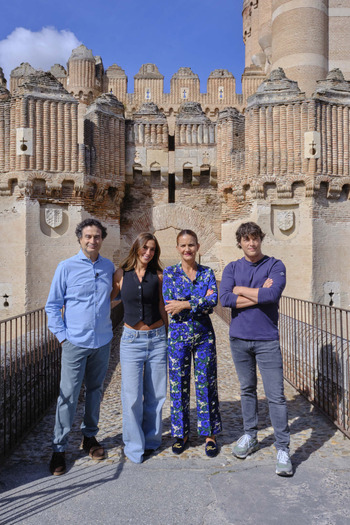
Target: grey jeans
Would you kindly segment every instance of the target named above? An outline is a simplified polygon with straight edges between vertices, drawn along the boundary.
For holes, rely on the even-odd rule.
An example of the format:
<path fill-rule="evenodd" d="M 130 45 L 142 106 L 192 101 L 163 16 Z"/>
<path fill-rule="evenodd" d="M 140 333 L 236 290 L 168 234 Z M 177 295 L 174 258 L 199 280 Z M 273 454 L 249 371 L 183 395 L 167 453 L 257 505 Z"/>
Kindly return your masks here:
<path fill-rule="evenodd" d="M 269 406 L 269 413 L 275 436 L 275 446 L 277 450 L 289 451 L 290 435 L 287 408 L 284 392 L 282 356 L 278 340 L 258 341 L 241 339 L 230 337 L 231 354 L 235 365 L 241 388 L 241 403 L 244 426 L 244 432 L 256 438 L 258 429 L 257 371 L 255 366 L 258 365 L 263 382 L 265 392 Z"/>

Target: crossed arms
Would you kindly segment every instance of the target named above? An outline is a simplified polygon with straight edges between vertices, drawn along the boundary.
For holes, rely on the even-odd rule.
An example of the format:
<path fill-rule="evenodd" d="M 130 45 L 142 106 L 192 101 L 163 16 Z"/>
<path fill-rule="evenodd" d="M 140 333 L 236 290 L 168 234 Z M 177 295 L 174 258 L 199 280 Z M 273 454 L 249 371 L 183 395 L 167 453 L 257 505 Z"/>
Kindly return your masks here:
<path fill-rule="evenodd" d="M 258 298 L 259 288 L 252 288 L 241 286 L 234 286 L 232 292 L 238 296 L 236 302 L 236 308 L 243 308 L 251 306 L 258 304 Z M 267 278 L 262 287 L 265 288 L 269 288 L 273 285 L 273 281 L 271 278 Z"/>
<path fill-rule="evenodd" d="M 278 303 L 286 283 L 285 272 L 285 267 L 281 260 L 275 260 L 266 270 L 265 276 L 261 281 L 263 285 L 256 287 L 259 280 L 258 274 L 255 279 L 255 287 L 241 286 L 235 283 L 240 281 L 242 277 L 242 266 L 238 271 L 238 276 L 235 270 L 236 261 L 227 265 L 223 273 L 220 289 L 220 299 L 222 306 L 236 309 L 240 309 L 254 306 L 258 304 L 260 305 Z"/>

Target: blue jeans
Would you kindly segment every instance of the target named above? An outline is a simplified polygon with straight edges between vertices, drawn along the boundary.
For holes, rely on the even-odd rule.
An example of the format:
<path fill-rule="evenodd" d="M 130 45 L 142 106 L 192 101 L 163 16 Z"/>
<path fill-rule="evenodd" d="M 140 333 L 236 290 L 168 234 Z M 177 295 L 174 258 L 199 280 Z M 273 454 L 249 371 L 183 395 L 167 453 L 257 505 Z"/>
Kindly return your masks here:
<path fill-rule="evenodd" d="M 289 451 L 290 437 L 287 408 L 284 392 L 282 356 L 278 340 L 262 341 L 246 340 L 230 337 L 231 352 L 241 387 L 241 402 L 244 427 L 244 432 L 256 438 L 258 429 L 258 414 L 257 381 L 256 365 L 258 365 L 263 382 L 266 397 L 268 401 L 270 417 L 275 435 L 275 446 L 277 450 Z"/>
<path fill-rule="evenodd" d="M 124 453 L 130 460 L 136 463 L 142 463 L 145 449 L 156 449 L 160 446 L 162 437 L 162 408 L 166 398 L 167 377 L 166 331 L 164 326 L 151 330 L 135 330 L 124 326 L 120 347 L 120 358 L 122 378 L 121 394 L 123 411 L 123 429 Z"/>
<path fill-rule="evenodd" d="M 100 406 L 103 392 L 103 384 L 108 366 L 110 350 L 110 343 L 101 347 L 96 349 L 84 348 L 76 346 L 66 340 L 62 345 L 61 379 L 60 384 L 60 392 L 57 402 L 56 417 L 52 447 L 55 452 L 62 452 L 67 448 L 68 438 L 68 434 L 71 429 L 77 406 L 80 391 L 83 380 L 85 384 L 85 411 L 83 421 L 81 427 L 83 435 L 87 437 L 91 437 L 96 435 L 98 431 L 98 426 Z"/>

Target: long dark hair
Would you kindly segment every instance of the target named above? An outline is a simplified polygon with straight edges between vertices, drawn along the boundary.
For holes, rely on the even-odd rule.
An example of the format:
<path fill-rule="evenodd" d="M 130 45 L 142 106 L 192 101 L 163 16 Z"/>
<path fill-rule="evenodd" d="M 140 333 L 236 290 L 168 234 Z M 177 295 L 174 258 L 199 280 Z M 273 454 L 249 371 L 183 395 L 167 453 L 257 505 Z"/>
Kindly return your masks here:
<path fill-rule="evenodd" d="M 148 268 L 153 271 L 163 271 L 159 261 L 161 250 L 158 242 L 156 237 L 152 234 L 147 232 L 143 232 L 138 235 L 133 244 L 128 255 L 121 265 L 121 268 L 127 271 L 134 269 L 136 265 L 140 248 L 144 246 L 148 241 L 153 240 L 155 243 L 155 251 L 154 255 L 152 259 L 148 264 Z"/>

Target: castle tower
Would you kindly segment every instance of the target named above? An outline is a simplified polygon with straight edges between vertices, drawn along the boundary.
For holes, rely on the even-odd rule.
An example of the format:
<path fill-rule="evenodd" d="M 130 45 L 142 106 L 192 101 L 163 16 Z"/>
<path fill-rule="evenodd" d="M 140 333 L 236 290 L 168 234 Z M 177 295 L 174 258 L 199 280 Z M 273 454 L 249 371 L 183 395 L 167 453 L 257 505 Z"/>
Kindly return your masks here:
<path fill-rule="evenodd" d="M 244 172 L 245 122 L 244 117 L 236 108 L 228 107 L 220 112 L 217 123 L 217 160 L 218 182 L 218 190 L 223 192 L 226 199 L 227 195 L 225 192 L 226 188 L 232 191 L 234 187 L 236 192 L 242 192 L 240 182 L 244 176 Z M 232 218 L 232 210 L 229 210 L 227 215 Z"/>
<path fill-rule="evenodd" d="M 13 93 L 14 91 L 18 86 L 18 85 L 23 83 L 27 77 L 31 75 L 36 73 L 36 70 L 28 63 L 22 63 L 17 67 L 11 71 L 10 76 L 10 92 Z"/>
<path fill-rule="evenodd" d="M 81 45 L 73 50 L 68 62 L 68 73 L 69 77 L 68 84 L 68 90 L 80 99 L 86 103 L 91 103 L 96 94 L 96 62 L 91 50 L 87 49 L 84 45 Z"/>
<path fill-rule="evenodd" d="M 143 64 L 139 71 L 134 77 L 134 100 L 135 104 L 141 104 L 145 102 L 153 102 L 160 105 L 162 102 L 164 86 L 164 76 L 159 71 L 155 64 Z"/>
<path fill-rule="evenodd" d="M 255 93 L 258 87 L 265 78 L 265 72 L 269 65 L 268 60 L 261 45 L 260 36 L 260 18 L 270 18 L 271 13 L 269 9 L 271 0 L 265 0 L 263 5 L 256 0 L 244 0 L 242 16 L 243 20 L 243 38 L 245 45 L 245 69 L 242 76 L 242 89 L 243 99 L 246 104 L 248 97 Z M 265 48 L 268 40 L 265 36 L 262 41 Z"/>
<path fill-rule="evenodd" d="M 68 80 L 67 73 L 65 69 L 62 65 L 58 64 L 54 64 L 50 69 L 50 73 L 62 84 L 65 89 L 67 89 Z"/>
<path fill-rule="evenodd" d="M 264 59 L 261 58 L 262 52 L 259 42 L 259 10 L 261 9 L 258 0 L 250 1 L 252 0 L 244 0 L 243 3 L 242 15 L 243 21 L 243 40 L 245 44 L 245 63 L 247 67 L 253 64 L 259 67 L 264 67 Z"/>
<path fill-rule="evenodd" d="M 171 102 L 175 104 L 180 104 L 187 101 L 192 101 L 194 102 L 199 100 L 200 92 L 200 83 L 198 75 L 194 73 L 189 67 L 180 67 L 178 71 L 172 76 L 170 85 L 171 85 L 170 92 L 171 90 Z"/>
<path fill-rule="evenodd" d="M 350 80 L 350 12 L 348 0 L 330 0 L 328 12 L 329 20 L 329 70 L 339 68 L 343 73 L 346 79 Z"/>
<path fill-rule="evenodd" d="M 106 93 L 97 98 L 88 108 L 85 116 L 84 129 L 84 143 L 88 151 L 85 164 L 87 174 L 94 178 L 94 185 L 98 180 L 102 187 L 107 184 L 114 188 L 118 188 L 118 192 L 123 192 L 125 177 L 125 130 L 124 107 L 122 103 L 111 93 Z"/>
<path fill-rule="evenodd" d="M 116 64 L 114 64 L 107 69 L 105 75 L 105 83 L 104 92 L 108 93 L 111 92 L 115 95 L 117 99 L 124 103 L 128 102 L 127 101 L 127 89 L 128 79 L 126 75 L 124 70 Z"/>
<path fill-rule="evenodd" d="M 282 66 L 288 78 L 298 81 L 299 88 L 309 96 L 314 92 L 317 80 L 325 79 L 328 72 L 328 41 L 329 37 L 328 24 L 328 0 L 320 0 L 302 3 L 291 0 L 272 0 L 272 61 L 271 70 Z"/>
<path fill-rule="evenodd" d="M 207 104 L 217 105 L 219 109 L 224 106 L 235 104 L 236 93 L 235 79 L 232 73 L 231 73 L 226 69 L 217 69 L 212 71 L 207 81 Z"/>
<path fill-rule="evenodd" d="M 80 186 L 83 173 L 78 171 L 80 166 L 77 139 L 77 102 L 50 73 L 36 72 L 23 80 L 11 97 L 6 93 L 2 92 L 0 104 L 0 166 L 1 188 L 0 206 L 2 217 L 1 234 L 6 236 L 7 249 L 5 259 L 0 259 L 1 271 L 0 291 L 4 288 L 9 296 L 9 307 L 4 311 L 0 309 L 0 316 L 19 313 L 42 306 L 54 268 L 60 259 L 70 252 L 70 244 L 74 238 L 74 226 L 69 222 L 77 217 L 70 205 L 70 199 L 74 193 L 75 185 Z"/>
<path fill-rule="evenodd" d="M 91 50 L 82 45 L 73 50 L 67 65 L 68 69 L 67 90 L 75 96 L 79 100 L 78 115 L 78 139 L 79 143 L 83 143 L 84 139 L 84 130 L 83 121 L 87 106 L 92 103 L 95 98 L 100 95 L 102 91 L 102 87 L 96 80 L 96 62 Z"/>

